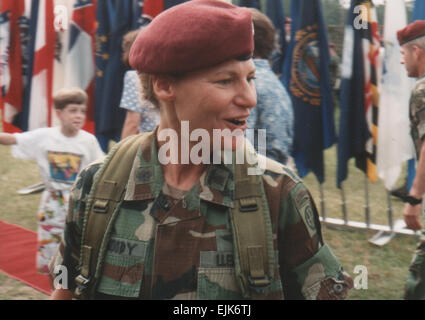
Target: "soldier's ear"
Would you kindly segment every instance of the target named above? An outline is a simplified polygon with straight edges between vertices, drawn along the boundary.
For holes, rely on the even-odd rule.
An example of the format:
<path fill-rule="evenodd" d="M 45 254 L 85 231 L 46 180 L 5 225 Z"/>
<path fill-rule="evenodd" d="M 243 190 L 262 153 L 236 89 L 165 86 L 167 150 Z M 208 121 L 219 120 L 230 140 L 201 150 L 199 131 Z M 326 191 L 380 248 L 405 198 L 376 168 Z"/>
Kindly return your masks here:
<path fill-rule="evenodd" d="M 412 45 L 412 52 L 415 58 L 418 59 L 425 54 L 425 51 L 420 47 L 416 45 Z"/>
<path fill-rule="evenodd" d="M 154 93 L 158 100 L 166 101 L 168 102 L 173 100 L 175 95 L 173 94 L 175 93 L 174 88 L 172 84 L 173 83 L 173 79 L 171 77 L 167 76 L 153 76 L 152 79 L 152 84 Z"/>

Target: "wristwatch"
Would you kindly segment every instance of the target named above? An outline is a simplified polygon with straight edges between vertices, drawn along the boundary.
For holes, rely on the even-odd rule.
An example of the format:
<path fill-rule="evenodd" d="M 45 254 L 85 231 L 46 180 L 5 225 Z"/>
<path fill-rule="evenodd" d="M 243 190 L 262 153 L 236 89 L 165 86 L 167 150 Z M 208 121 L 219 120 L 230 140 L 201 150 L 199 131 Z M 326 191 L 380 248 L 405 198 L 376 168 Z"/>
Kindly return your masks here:
<path fill-rule="evenodd" d="M 408 195 L 404 197 L 403 201 L 406 203 L 408 203 L 413 206 L 417 205 L 422 203 L 422 199 L 418 199 L 412 196 Z"/>

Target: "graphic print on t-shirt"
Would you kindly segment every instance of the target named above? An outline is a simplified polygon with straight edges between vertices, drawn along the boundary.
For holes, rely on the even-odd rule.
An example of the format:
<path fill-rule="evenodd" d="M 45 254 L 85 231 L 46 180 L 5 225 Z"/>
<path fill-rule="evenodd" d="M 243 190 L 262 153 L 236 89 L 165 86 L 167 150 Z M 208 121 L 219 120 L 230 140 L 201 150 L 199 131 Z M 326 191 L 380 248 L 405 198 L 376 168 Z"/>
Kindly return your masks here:
<path fill-rule="evenodd" d="M 80 169 L 82 160 L 82 155 L 68 152 L 62 152 L 48 151 L 48 159 L 49 165 L 50 175 L 52 179 L 59 182 L 72 183 L 76 180 L 77 175 Z"/>

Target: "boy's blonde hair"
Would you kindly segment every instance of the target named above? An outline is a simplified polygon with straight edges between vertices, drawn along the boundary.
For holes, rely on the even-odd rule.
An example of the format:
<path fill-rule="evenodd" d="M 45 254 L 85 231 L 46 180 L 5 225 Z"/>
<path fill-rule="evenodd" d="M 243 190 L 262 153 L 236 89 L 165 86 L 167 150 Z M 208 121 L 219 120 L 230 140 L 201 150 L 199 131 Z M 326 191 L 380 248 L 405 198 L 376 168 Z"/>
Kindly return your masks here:
<path fill-rule="evenodd" d="M 62 88 L 54 95 L 53 100 L 55 108 L 55 109 L 59 110 L 63 110 L 67 105 L 72 104 L 86 104 L 88 99 L 88 97 L 85 91 L 79 88 Z"/>

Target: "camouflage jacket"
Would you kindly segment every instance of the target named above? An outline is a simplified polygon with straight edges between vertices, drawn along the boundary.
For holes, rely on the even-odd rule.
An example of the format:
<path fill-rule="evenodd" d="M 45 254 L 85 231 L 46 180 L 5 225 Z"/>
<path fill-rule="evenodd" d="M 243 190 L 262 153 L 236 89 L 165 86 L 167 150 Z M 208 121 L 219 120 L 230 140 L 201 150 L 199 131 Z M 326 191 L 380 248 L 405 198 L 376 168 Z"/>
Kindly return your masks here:
<path fill-rule="evenodd" d="M 125 198 L 114 224 L 95 298 L 160 299 L 242 299 L 235 277 L 232 232 L 229 216 L 234 196 L 233 165 L 209 165 L 197 184 L 181 198 L 170 196 L 170 189 L 164 181 L 161 165 L 158 160 L 156 138 L 151 134 L 148 142 L 141 145 L 137 153 L 126 189 Z M 352 285 L 352 280 L 345 272 L 327 245 L 323 243 L 317 211 L 310 194 L 298 177 L 284 167 L 285 175 L 266 171 L 262 177 L 272 223 L 274 248 L 278 262 L 275 271 L 275 278 L 265 299 L 344 299 Z M 74 279 L 78 274 L 80 247 L 86 200 L 93 182 L 94 175 L 102 164 L 98 163 L 88 167 L 81 172 L 71 192 L 68 214 L 63 239 L 51 266 L 63 265 L 67 268 L 69 290 L 75 289 Z"/>
<path fill-rule="evenodd" d="M 417 159 L 419 159 L 420 152 L 423 139 L 425 135 L 425 75 L 423 75 L 417 82 L 412 92 L 409 104 L 410 119 L 411 125 L 411 134 L 415 147 Z"/>

